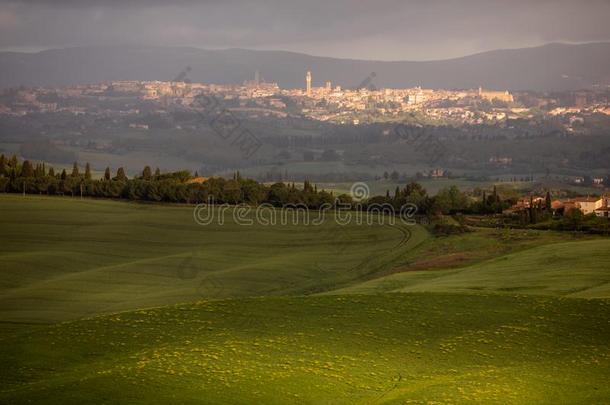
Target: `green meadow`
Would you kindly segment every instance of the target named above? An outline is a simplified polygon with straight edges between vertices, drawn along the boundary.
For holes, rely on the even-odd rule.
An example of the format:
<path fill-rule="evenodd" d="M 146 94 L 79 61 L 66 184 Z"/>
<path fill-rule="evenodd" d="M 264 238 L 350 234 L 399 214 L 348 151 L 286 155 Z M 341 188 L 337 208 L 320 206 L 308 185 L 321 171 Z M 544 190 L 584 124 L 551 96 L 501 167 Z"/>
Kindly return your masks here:
<path fill-rule="evenodd" d="M 558 299 L 545 297 L 432 294 L 391 294 L 360 296 L 273 297 L 200 302 L 116 314 L 60 324 L 3 340 L 0 351 L 3 361 L 1 403 L 55 403 L 246 403 L 363 403 L 604 403 L 610 395 L 609 301 L 601 300 Z"/>
<path fill-rule="evenodd" d="M 427 238 L 428 234 L 423 228 L 383 224 L 337 226 L 329 215 L 319 226 L 305 225 L 302 217 L 295 225 L 289 216 L 286 224 L 266 225 L 245 226 L 235 223 L 231 210 L 225 212 L 223 225 L 216 220 L 209 225 L 197 225 L 191 207 L 63 198 L 5 196 L 0 197 L 2 238 L 0 249 L 0 320 L 22 323 L 39 323 L 68 320 L 109 312 L 198 300 L 246 296 L 310 294 L 338 288 L 387 270 L 395 265 L 404 253 Z M 317 218 L 317 213 L 311 213 L 310 222 Z"/>
<path fill-rule="evenodd" d="M 227 214 L 224 224 L 197 225 L 193 218 L 193 207 L 37 196 L 0 195 L 0 398 L 0 403 L 214 403 L 309 403 L 389 403 L 608 403 L 610 388 L 610 239 L 577 234 L 505 229 L 475 229 L 467 234 L 437 237 L 421 226 L 335 224 L 331 217 L 320 226 L 292 225 L 239 225 Z"/>
<path fill-rule="evenodd" d="M 509 254 L 467 266 L 433 271 L 407 271 L 376 279 L 343 289 L 331 293 L 366 294 L 375 294 L 385 292 L 445 292 L 548 295 L 567 297 L 596 298 L 610 298 L 610 239 L 599 240 L 557 243 L 540 246 L 516 253 Z"/>

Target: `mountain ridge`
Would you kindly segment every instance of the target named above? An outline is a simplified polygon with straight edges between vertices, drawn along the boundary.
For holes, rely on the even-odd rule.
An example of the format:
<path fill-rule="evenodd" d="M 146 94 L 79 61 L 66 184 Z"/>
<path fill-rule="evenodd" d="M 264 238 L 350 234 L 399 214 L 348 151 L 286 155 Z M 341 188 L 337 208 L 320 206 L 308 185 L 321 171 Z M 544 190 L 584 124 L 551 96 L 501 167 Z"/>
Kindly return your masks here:
<path fill-rule="evenodd" d="M 59 86 L 103 82 L 115 80 L 173 80 L 185 67 L 190 66 L 189 78 L 194 81 L 223 84 L 240 83 L 253 77 L 256 70 L 260 71 L 263 77 L 286 88 L 303 87 L 305 72 L 311 69 L 314 79 L 314 86 L 321 86 L 327 81 L 346 87 L 355 87 L 375 71 L 376 76 L 372 83 L 378 87 L 415 87 L 461 89 L 481 86 L 491 89 L 516 91 L 521 90 L 551 91 L 572 90 L 595 87 L 607 87 L 610 83 L 610 42 L 598 42 L 583 44 L 569 44 L 555 43 L 528 48 L 492 50 L 452 59 L 425 61 L 384 61 L 332 58 L 288 51 L 266 50 L 252 50 L 236 48 L 210 50 L 191 47 L 165 46 L 100 46 L 53 49 L 33 53 L 15 52 L 0 52 L 0 88 L 21 86 Z"/>

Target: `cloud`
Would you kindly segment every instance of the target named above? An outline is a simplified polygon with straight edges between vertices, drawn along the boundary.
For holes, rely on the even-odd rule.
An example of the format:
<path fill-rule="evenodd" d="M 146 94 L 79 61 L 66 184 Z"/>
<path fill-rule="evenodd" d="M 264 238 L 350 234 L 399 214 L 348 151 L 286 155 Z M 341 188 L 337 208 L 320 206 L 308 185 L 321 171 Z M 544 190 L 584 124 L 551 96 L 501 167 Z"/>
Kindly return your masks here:
<path fill-rule="evenodd" d="M 284 0 L 179 0 L 169 3 L 158 0 L 52 0 L 16 0 L 0 4 L 0 47 L 41 47 L 104 44 L 135 44 L 186 45 L 204 47 L 238 47 L 300 51 L 321 55 L 373 59 L 425 59 L 451 57 L 490 49 L 528 46 L 555 41 L 580 42 L 610 40 L 610 2 L 598 0 L 573 1 L 561 0 L 539 0 L 535 2 L 520 0 L 444 0 L 378 0 L 371 2 L 352 0 L 312 0 L 306 1 Z"/>

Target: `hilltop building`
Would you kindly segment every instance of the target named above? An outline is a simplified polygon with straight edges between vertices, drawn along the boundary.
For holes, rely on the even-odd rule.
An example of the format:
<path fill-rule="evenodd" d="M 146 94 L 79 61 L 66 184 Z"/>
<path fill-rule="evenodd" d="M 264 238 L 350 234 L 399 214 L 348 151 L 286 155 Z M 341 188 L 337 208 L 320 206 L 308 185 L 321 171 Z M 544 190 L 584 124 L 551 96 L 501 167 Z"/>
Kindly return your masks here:
<path fill-rule="evenodd" d="M 312 82 L 312 76 L 311 71 L 307 71 L 306 78 L 306 94 L 307 96 L 311 96 Z"/>
<path fill-rule="evenodd" d="M 426 99 L 426 98 L 421 88 L 414 88 L 414 92 L 410 92 L 407 96 L 407 104 L 410 105 L 415 105 L 423 103 Z"/>
<path fill-rule="evenodd" d="M 510 102 L 510 103 L 514 102 L 514 98 L 512 94 L 507 91 L 501 92 L 503 91 L 497 91 L 483 90 L 482 87 L 479 87 L 478 92 L 478 96 L 489 101 L 498 100 L 505 102 Z"/>

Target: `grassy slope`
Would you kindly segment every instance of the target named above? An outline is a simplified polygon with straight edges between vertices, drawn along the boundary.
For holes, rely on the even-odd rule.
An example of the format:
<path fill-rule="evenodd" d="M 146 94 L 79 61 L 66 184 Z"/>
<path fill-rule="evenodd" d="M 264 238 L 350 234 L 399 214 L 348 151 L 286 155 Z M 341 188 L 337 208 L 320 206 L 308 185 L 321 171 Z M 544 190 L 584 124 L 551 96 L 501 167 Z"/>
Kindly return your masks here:
<path fill-rule="evenodd" d="M 512 253 L 521 252 L 525 250 L 540 246 L 558 243 L 601 239 L 582 234 L 539 231 L 531 230 L 478 228 L 471 232 L 443 237 L 429 238 L 409 251 L 403 263 L 395 268 L 393 272 L 410 272 L 420 270 L 435 270 L 462 267 Z"/>
<path fill-rule="evenodd" d="M 388 292 L 413 292 L 417 291 L 438 292 L 465 292 L 472 293 L 483 292 L 555 295 L 559 296 L 593 298 L 610 298 L 610 238 L 574 242 L 556 243 L 502 256 L 472 265 L 455 269 L 434 271 L 409 271 L 380 278 L 340 290 L 332 293 L 356 294 Z"/>
<path fill-rule="evenodd" d="M 0 321 L 33 323 L 73 319 L 87 315 L 190 301 L 205 298 L 269 295 L 304 294 L 332 289 L 388 269 L 406 252 L 428 236 L 421 227 L 336 225 L 330 219 L 322 226 L 242 226 L 235 224 L 229 211 L 224 225 L 199 226 L 194 221 L 191 207 L 134 204 L 121 202 L 1 195 L 0 203 Z"/>
<path fill-rule="evenodd" d="M 560 299 L 514 293 L 550 294 L 567 296 L 608 297 L 609 239 L 580 238 L 549 232 L 480 230 L 470 234 L 430 239 L 421 228 L 409 228 L 413 238 L 404 244 L 404 230 L 387 227 L 241 227 L 229 222 L 224 226 L 200 227 L 193 223 L 190 208 L 84 200 L 0 196 L 0 314 L 3 321 L 28 322 L 70 319 L 112 311 L 171 304 L 160 308 L 133 311 L 47 326 L 7 329 L 0 337 L 0 402 L 123 403 L 407 403 L 411 402 L 600 403 L 610 396 L 609 300 Z M 340 293 L 375 293 L 370 295 L 310 296 L 243 298 L 248 295 L 309 294 L 341 287 Z M 233 296 L 242 298 L 175 305 L 179 301 Z M 369 281 L 361 281 L 394 271 L 402 272 Z"/>
<path fill-rule="evenodd" d="M 547 403 L 602 403 L 610 397 L 610 325 L 608 321 L 609 301 L 497 295 L 389 294 L 365 296 L 274 297 L 203 302 L 112 315 L 51 326 L 3 340 L 0 346 L 1 370 L 0 402 L 94 403 L 364 403 Z"/>

